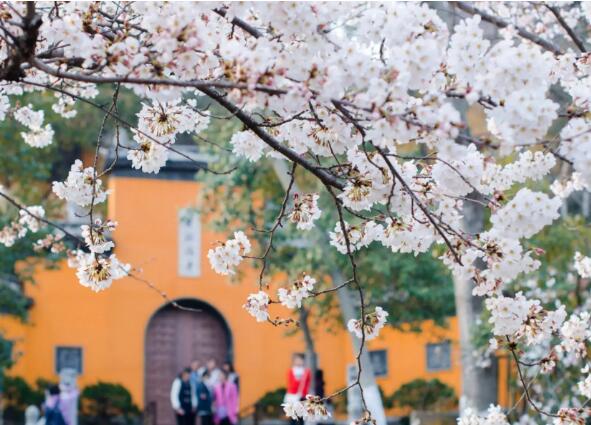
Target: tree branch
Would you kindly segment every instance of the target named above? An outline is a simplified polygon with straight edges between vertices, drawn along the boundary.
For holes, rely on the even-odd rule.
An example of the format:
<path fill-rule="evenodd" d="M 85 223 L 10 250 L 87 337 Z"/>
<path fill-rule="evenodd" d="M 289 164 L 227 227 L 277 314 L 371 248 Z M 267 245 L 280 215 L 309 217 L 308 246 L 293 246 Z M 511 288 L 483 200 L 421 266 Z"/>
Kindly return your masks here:
<path fill-rule="evenodd" d="M 577 35 L 574 31 L 566 22 L 562 16 L 557 8 L 547 3 L 542 4 L 554 15 L 556 19 L 562 27 L 567 33 L 573 42 L 582 53 L 586 53 L 586 50 L 584 46 L 583 42 Z"/>
<path fill-rule="evenodd" d="M 218 103 L 227 110 L 232 113 L 248 128 L 256 134 L 259 138 L 276 151 L 280 153 L 287 158 L 309 171 L 321 180 L 324 184 L 341 190 L 344 188 L 344 184 L 338 180 L 335 176 L 317 167 L 302 157 L 292 150 L 282 144 L 276 139 L 260 127 L 256 121 L 247 114 L 242 111 L 234 104 L 226 99 L 224 95 L 209 87 L 198 88 L 203 93 Z"/>
<path fill-rule="evenodd" d="M 509 26 L 514 26 L 520 36 L 538 45 L 544 49 L 551 52 L 556 55 L 562 55 L 563 53 L 560 49 L 553 44 L 530 32 L 520 27 L 515 26 L 504 20 L 496 16 L 490 14 L 482 10 L 477 8 L 466 2 L 455 2 L 454 4 L 463 11 L 472 15 L 480 15 L 482 19 L 500 28 L 505 28 Z"/>

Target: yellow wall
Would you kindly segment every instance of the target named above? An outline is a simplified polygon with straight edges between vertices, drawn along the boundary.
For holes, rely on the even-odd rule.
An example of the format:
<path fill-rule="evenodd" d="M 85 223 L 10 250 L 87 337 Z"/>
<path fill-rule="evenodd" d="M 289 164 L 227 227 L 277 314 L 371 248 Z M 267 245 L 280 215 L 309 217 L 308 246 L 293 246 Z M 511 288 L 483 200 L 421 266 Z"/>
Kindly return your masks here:
<path fill-rule="evenodd" d="M 206 258 L 207 250 L 226 236 L 214 234 L 203 224 L 201 247 L 201 275 L 197 278 L 182 278 L 177 275 L 177 227 L 179 209 L 194 205 L 199 186 L 196 182 L 115 177 L 110 179 L 109 217 L 120 223 L 115 233 L 116 253 L 120 259 L 142 269 L 141 275 L 167 293 L 170 298 L 195 298 L 208 302 L 224 316 L 232 332 L 236 368 L 241 375 L 241 406 L 249 406 L 267 391 L 283 386 L 291 353 L 303 351 L 304 345 L 300 333 L 286 338 L 285 329 L 258 323 L 241 308 L 248 294 L 255 291 L 258 273 L 254 270 L 246 270 L 242 284 L 230 284 L 227 279 L 213 273 Z M 144 338 L 147 324 L 152 314 L 165 303 L 161 296 L 141 282 L 128 278 L 116 281 L 110 289 L 97 294 L 79 285 L 73 271 L 65 265 L 58 270 L 39 270 L 36 276 L 37 285 L 26 287 L 26 292 L 34 301 L 28 326 L 23 326 L 6 317 L 0 321 L 0 327 L 11 337 L 17 338 L 16 350 L 23 354 L 11 372 L 33 382 L 38 378 L 56 379 L 54 368 L 54 348 L 59 345 L 83 346 L 83 373 L 79 380 L 81 386 L 101 381 L 121 383 L 130 390 L 136 403 L 143 405 Z M 378 381 L 387 393 L 416 378 L 438 378 L 454 387 L 459 395 L 460 385 L 459 353 L 456 341 L 457 328 L 456 319 L 451 319 L 449 329 L 436 328 L 427 322 L 422 334 L 403 333 L 390 329 L 385 329 L 379 339 L 371 342 L 370 349 L 387 349 L 389 374 Z M 348 334 L 343 331 L 332 333 L 316 329 L 317 349 L 329 392 L 344 386 L 346 365 L 354 360 Z M 449 339 L 453 341 L 452 370 L 432 373 L 426 371 L 426 343 Z"/>

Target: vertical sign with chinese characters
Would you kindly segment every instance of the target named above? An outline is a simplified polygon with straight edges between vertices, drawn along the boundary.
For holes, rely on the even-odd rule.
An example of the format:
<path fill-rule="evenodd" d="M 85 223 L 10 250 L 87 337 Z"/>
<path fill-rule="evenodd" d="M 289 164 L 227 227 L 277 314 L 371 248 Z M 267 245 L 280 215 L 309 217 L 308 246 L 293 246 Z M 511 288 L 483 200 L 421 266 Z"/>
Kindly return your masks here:
<path fill-rule="evenodd" d="M 199 277 L 201 268 L 200 266 L 201 254 L 201 226 L 199 214 L 193 209 L 186 208 L 179 212 L 178 235 L 178 274 L 182 277 Z"/>

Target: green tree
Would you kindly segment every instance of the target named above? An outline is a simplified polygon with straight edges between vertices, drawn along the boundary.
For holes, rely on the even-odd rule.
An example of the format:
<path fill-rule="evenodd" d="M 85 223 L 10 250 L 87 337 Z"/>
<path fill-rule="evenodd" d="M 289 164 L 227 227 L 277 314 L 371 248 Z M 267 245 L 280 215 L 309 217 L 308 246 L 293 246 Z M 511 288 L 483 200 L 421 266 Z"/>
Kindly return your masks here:
<path fill-rule="evenodd" d="M 250 233 L 263 248 L 268 242 L 269 234 L 263 228 L 266 223 L 273 223 L 281 210 L 285 193 L 269 161 L 259 162 L 255 168 L 245 161 L 237 161 L 226 152 L 231 147 L 228 142 L 232 134 L 237 128 L 236 124 L 214 120 L 204 136 L 219 146 L 209 148 L 218 169 L 236 168 L 231 174 L 221 176 L 208 173 L 200 173 L 197 178 L 205 183 L 201 193 L 202 201 L 200 209 L 214 217 L 211 224 L 220 232 L 240 226 L 247 230 L 259 230 Z M 432 319 L 443 326 L 446 318 L 454 314 L 453 289 L 449 273 L 434 256 L 425 255 L 416 257 L 410 254 L 391 255 L 389 251 L 375 245 L 356 252 L 359 274 L 364 277 L 370 302 L 374 300 L 389 311 L 388 324 L 397 327 L 411 323 L 413 330 L 418 330 L 418 324 L 425 319 Z M 316 244 L 284 219 L 283 225 L 274 236 L 274 248 L 267 262 L 267 277 L 277 272 L 291 273 L 290 279 L 303 271 L 314 272 L 314 278 L 329 276 L 335 264 L 343 270 L 347 270 L 349 266 L 347 259 L 331 248 L 326 250 L 326 245 Z M 338 219 L 333 202 L 317 183 L 296 170 L 296 181 L 302 191 L 321 193 L 320 203 L 323 213 L 312 232 L 322 232 L 327 235 L 334 227 Z M 334 297 L 328 296 L 313 302 L 317 318 L 333 319 L 339 315 L 334 309 Z M 260 261 L 254 265 L 260 267 Z"/>
<path fill-rule="evenodd" d="M 89 425 L 103 425 L 113 423 L 116 419 L 118 423 L 129 423 L 140 414 L 138 407 L 133 403 L 131 395 L 125 387 L 119 384 L 103 382 L 99 382 L 85 387 L 81 393 L 80 400 L 83 423 Z"/>
<path fill-rule="evenodd" d="M 441 381 L 437 379 L 426 380 L 422 379 L 417 379 L 403 385 L 390 396 L 388 400 L 393 406 L 400 407 L 407 407 L 416 410 L 428 410 L 446 408 L 451 407 L 457 403 L 457 400 L 454 389 Z"/>

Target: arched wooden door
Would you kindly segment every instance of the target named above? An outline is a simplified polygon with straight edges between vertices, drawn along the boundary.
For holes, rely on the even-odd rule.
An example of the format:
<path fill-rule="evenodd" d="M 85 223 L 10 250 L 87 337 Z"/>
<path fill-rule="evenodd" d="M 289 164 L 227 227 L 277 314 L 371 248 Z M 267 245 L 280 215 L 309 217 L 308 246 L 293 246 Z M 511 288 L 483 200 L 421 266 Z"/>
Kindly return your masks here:
<path fill-rule="evenodd" d="M 155 411 L 157 425 L 175 425 L 174 415 L 170 402 L 170 390 L 172 382 L 182 368 L 188 367 L 191 361 L 195 359 L 200 360 L 202 364 L 213 357 L 220 364 L 230 358 L 230 337 L 228 328 L 219 313 L 206 304 L 190 301 L 179 301 L 181 305 L 199 308 L 199 312 L 180 310 L 170 305 L 161 309 L 153 316 L 148 325 L 145 346 L 145 406 L 153 415 Z"/>

